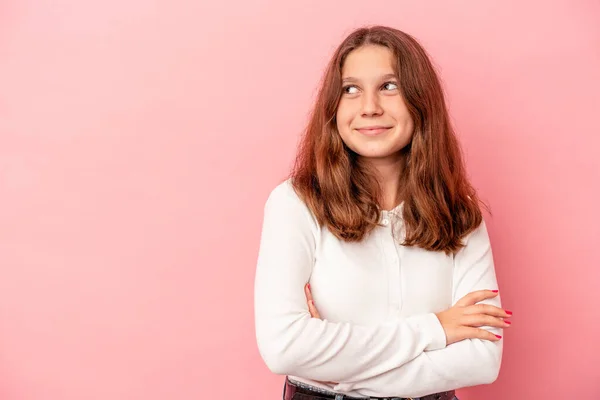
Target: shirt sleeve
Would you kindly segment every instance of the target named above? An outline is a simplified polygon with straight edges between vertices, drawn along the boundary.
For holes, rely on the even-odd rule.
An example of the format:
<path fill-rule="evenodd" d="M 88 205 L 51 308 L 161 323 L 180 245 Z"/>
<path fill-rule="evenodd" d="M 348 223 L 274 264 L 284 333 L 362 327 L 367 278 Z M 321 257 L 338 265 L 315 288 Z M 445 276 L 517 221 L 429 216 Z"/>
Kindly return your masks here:
<path fill-rule="evenodd" d="M 303 286 L 308 282 L 314 263 L 315 251 L 320 233 L 313 215 L 296 194 L 287 181 L 274 189 L 265 203 L 263 224 L 260 242 L 255 281 L 255 325 L 258 348 L 261 356 L 270 370 L 277 374 L 297 376 L 319 381 L 348 382 L 359 382 L 393 370 L 421 355 L 424 351 L 444 348 L 446 344 L 445 333 L 434 312 L 373 326 L 365 326 L 348 323 L 337 323 L 310 317 Z"/>
<path fill-rule="evenodd" d="M 503 347 L 503 340 L 495 342 L 478 339 L 467 339 L 452 344 L 442 349 L 424 352 L 408 363 L 374 377 L 363 380 L 347 381 L 340 382 L 334 389 L 339 392 L 382 397 L 390 396 L 419 397 L 429 394 L 483 384 L 489 384 L 496 380 L 500 370 Z M 483 289 L 498 289 L 491 246 L 485 222 L 481 223 L 480 227 L 467 236 L 466 245 L 456 254 L 453 278 L 453 304 L 470 292 Z M 501 307 L 500 295 L 482 302 Z M 496 334 L 502 335 L 502 328 L 482 327 Z"/>

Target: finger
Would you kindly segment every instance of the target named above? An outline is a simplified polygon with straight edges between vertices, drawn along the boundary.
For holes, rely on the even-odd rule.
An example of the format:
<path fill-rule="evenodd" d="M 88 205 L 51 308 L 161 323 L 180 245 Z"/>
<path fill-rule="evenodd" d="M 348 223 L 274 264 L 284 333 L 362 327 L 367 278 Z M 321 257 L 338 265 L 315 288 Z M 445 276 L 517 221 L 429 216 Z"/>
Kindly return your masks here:
<path fill-rule="evenodd" d="M 321 319 L 321 317 L 315 305 L 313 300 L 309 300 L 308 302 L 308 306 L 311 317 Z"/>
<path fill-rule="evenodd" d="M 498 291 L 490 290 L 479 290 L 477 291 L 471 292 L 466 295 L 459 300 L 456 304 L 457 306 L 464 307 L 475 304 L 484 300 L 498 296 Z"/>
<path fill-rule="evenodd" d="M 307 299 L 308 308 L 311 315 L 311 317 L 321 319 L 320 315 L 315 305 L 314 304 L 314 300 L 312 294 L 310 290 L 310 285 L 308 282 L 304 287 L 305 295 Z"/>
<path fill-rule="evenodd" d="M 484 329 L 467 327 L 464 327 L 461 331 L 461 336 L 468 339 L 471 338 L 478 339 L 487 340 L 495 342 L 501 340 L 502 336 L 494 334 L 491 332 Z"/>
<path fill-rule="evenodd" d="M 310 290 L 310 285 L 308 282 L 304 287 L 305 295 L 307 299 L 307 301 L 313 300 L 312 294 Z"/>
<path fill-rule="evenodd" d="M 464 315 L 479 314 L 485 314 L 497 317 L 505 318 L 509 318 L 513 315 L 501 308 L 487 304 L 477 304 L 468 306 L 463 309 Z"/>
<path fill-rule="evenodd" d="M 477 314 L 473 315 L 469 315 L 463 316 L 460 320 L 460 324 L 465 326 L 476 327 L 487 326 L 491 327 L 506 328 L 510 326 L 509 322 L 505 321 L 501 318 L 499 318 L 484 314 Z"/>

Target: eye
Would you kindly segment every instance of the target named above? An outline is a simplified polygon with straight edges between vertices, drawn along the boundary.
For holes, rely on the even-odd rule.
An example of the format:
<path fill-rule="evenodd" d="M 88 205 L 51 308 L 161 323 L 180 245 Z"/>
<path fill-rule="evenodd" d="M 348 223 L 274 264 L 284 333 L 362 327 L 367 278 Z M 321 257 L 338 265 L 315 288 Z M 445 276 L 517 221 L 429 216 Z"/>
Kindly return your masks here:
<path fill-rule="evenodd" d="M 398 88 L 398 87 L 397 83 L 393 82 L 386 82 L 382 87 L 386 89 L 387 90 L 397 90 Z"/>
<path fill-rule="evenodd" d="M 345 94 L 355 94 L 358 92 L 358 88 L 356 86 L 352 85 L 346 85 L 348 86 L 344 86 L 343 89 L 342 89 Z"/>

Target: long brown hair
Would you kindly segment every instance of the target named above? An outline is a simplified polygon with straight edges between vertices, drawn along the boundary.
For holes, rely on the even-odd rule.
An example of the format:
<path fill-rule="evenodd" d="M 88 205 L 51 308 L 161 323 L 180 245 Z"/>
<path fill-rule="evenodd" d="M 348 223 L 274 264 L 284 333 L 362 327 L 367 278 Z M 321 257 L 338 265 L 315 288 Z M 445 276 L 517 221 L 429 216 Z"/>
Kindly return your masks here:
<path fill-rule="evenodd" d="M 381 214 L 381 189 L 373 169 L 344 144 L 337 130 L 335 118 L 342 90 L 342 67 L 345 59 L 351 51 L 367 44 L 386 46 L 393 54 L 401 91 L 414 123 L 412 142 L 403 150 L 404 156 L 404 171 L 398 178 L 400 182 L 399 196 L 404 202 L 402 211 L 406 232 L 404 245 L 421 247 L 428 250 L 455 253 L 462 247 L 461 239 L 480 225 L 482 218 L 477 193 L 467 179 L 460 147 L 450 122 L 440 81 L 425 50 L 413 37 L 399 30 L 382 26 L 360 28 L 350 34 L 337 48 L 326 69 L 314 108 L 299 146 L 293 170 L 290 177 L 294 188 L 313 213 L 320 224 L 325 226 L 338 238 L 347 241 L 359 241 L 378 224 Z"/>

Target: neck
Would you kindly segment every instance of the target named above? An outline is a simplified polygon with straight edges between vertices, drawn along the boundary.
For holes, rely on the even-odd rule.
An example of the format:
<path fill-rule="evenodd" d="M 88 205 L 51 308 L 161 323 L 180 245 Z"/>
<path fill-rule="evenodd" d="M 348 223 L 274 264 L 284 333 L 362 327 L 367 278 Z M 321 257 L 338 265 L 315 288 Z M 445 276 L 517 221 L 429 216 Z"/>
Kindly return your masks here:
<path fill-rule="evenodd" d="M 390 210 L 396 207 L 401 201 L 399 193 L 400 178 L 403 172 L 404 162 L 404 157 L 394 157 L 396 158 L 370 159 L 369 162 L 377 171 L 379 183 L 382 190 L 382 197 L 380 206 L 384 210 Z"/>

